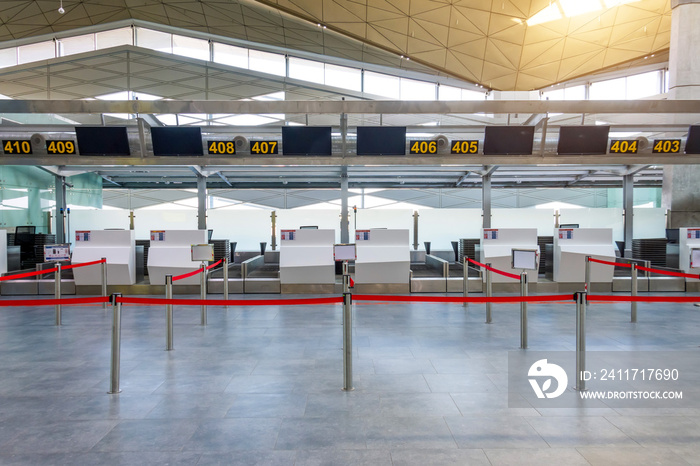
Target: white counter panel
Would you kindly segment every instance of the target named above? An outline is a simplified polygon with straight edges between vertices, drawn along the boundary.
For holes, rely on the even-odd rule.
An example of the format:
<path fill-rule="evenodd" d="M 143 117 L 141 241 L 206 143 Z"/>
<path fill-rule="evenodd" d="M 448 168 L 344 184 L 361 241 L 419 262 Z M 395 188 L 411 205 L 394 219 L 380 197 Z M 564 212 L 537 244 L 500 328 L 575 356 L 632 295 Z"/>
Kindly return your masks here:
<path fill-rule="evenodd" d="M 333 258 L 333 247 L 336 237 L 335 231 L 330 229 L 305 229 L 292 231 L 293 239 L 283 239 L 280 234 L 280 284 L 335 284 L 335 266 Z"/>
<path fill-rule="evenodd" d="M 590 256 L 596 259 L 615 262 L 615 247 L 613 243 L 613 230 L 609 228 L 592 229 L 586 228 L 572 229 L 572 235 L 571 239 L 559 238 L 561 229 L 554 229 L 554 281 L 565 283 L 585 283 L 585 257 Z M 591 282 L 612 282 L 614 271 L 614 266 L 591 263 Z"/>
<path fill-rule="evenodd" d="M 132 285 L 136 282 L 135 269 L 135 235 L 133 230 L 89 230 L 89 241 L 75 241 L 71 259 L 71 263 L 81 263 L 99 260 L 103 257 L 107 259 L 107 285 Z M 76 285 L 97 285 L 102 284 L 101 265 L 74 268 L 73 272 Z"/>
<path fill-rule="evenodd" d="M 700 249 L 700 238 L 695 237 L 699 234 L 697 227 L 693 228 L 684 227 L 679 229 L 679 266 L 685 273 L 700 274 L 700 268 L 690 268 L 690 253 L 691 249 Z M 695 279 L 686 279 L 690 281 Z"/>
<path fill-rule="evenodd" d="M 506 272 L 519 275 L 523 272 L 527 272 L 528 276 L 528 282 L 535 283 L 538 281 L 538 270 L 532 270 L 516 269 L 512 268 L 512 249 L 532 249 L 537 250 L 539 258 L 540 250 L 537 242 L 538 230 L 535 228 L 492 228 L 487 230 L 497 230 L 497 236 L 494 240 L 488 235 L 486 235 L 484 229 L 481 230 L 481 262 L 485 264 L 490 263 L 493 268 Z M 492 283 L 517 283 L 515 279 L 495 273 L 491 273 Z M 482 278 L 485 280 L 485 273 Z"/>
<path fill-rule="evenodd" d="M 8 268 L 7 257 L 7 231 L 3 229 L 0 232 L 0 273 L 6 273 Z"/>
<path fill-rule="evenodd" d="M 201 266 L 201 262 L 191 260 L 191 244 L 207 244 L 207 230 L 164 230 L 164 241 L 151 241 L 148 256 L 149 283 L 156 285 L 165 285 L 165 275 L 171 275 L 175 276 L 193 271 Z M 199 274 L 191 277 L 174 282 L 175 285 L 200 284 Z"/>
<path fill-rule="evenodd" d="M 361 284 L 409 284 L 410 266 L 409 231 L 405 229 L 398 230 L 376 229 L 369 229 L 369 240 L 356 240 L 357 254 L 357 259 L 355 263 L 355 282 Z"/>

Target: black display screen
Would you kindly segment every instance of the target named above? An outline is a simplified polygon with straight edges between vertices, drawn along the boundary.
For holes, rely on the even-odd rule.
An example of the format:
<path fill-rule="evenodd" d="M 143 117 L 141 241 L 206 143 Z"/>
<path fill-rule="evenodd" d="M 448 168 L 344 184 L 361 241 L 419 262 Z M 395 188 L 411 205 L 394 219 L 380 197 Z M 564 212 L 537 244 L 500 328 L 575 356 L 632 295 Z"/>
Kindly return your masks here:
<path fill-rule="evenodd" d="M 610 126 L 562 126 L 560 129 L 557 152 L 561 155 L 603 155 L 607 153 L 607 145 Z"/>
<path fill-rule="evenodd" d="M 152 127 L 151 132 L 154 156 L 203 156 L 203 149 L 201 133 L 201 128 L 196 126 L 186 126 L 184 127 Z"/>
<path fill-rule="evenodd" d="M 534 134 L 535 126 L 488 126 L 485 128 L 484 151 L 484 155 L 528 155 L 532 154 Z"/>
<path fill-rule="evenodd" d="M 291 155 L 330 156 L 332 153 L 331 136 L 331 127 L 285 127 L 282 127 L 282 149 L 283 155 Z"/>
<path fill-rule="evenodd" d="M 357 155 L 405 155 L 406 151 L 406 127 L 392 127 L 388 126 L 374 127 L 365 126 L 363 127 L 357 127 Z"/>
<path fill-rule="evenodd" d="M 75 128 L 79 151 L 81 156 L 126 156 L 131 155 L 129 145 L 126 127 L 108 126 L 79 126 Z"/>
<path fill-rule="evenodd" d="M 700 154 L 700 126 L 690 126 L 687 138 L 685 150 L 685 154 Z"/>

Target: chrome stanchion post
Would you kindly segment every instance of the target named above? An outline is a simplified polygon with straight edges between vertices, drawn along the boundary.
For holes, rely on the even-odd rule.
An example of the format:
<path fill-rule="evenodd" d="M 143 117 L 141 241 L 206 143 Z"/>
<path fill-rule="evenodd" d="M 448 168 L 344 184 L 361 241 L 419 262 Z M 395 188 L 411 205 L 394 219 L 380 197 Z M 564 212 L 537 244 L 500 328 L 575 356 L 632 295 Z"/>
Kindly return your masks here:
<path fill-rule="evenodd" d="M 207 272 L 205 262 L 203 262 L 201 266 L 200 279 L 200 299 L 205 300 L 206 298 L 206 274 Z M 207 325 L 207 307 L 204 303 L 201 306 L 201 325 Z"/>
<path fill-rule="evenodd" d="M 527 306 L 527 302 L 521 301 L 520 307 L 521 329 L 521 349 L 527 349 L 528 345 L 528 327 Z M 521 297 L 528 297 L 528 288 L 527 273 L 523 271 L 520 276 L 520 287 Z"/>
<path fill-rule="evenodd" d="M 229 278 L 229 261 L 228 257 L 224 257 L 223 268 L 223 286 L 224 300 L 229 300 L 229 282 L 228 284 Z M 230 307 L 226 304 L 226 311 Z"/>
<path fill-rule="evenodd" d="M 585 320 L 587 296 L 587 292 L 580 292 L 575 294 L 576 300 L 576 386 L 576 390 L 582 391 L 586 390 L 583 375 L 585 368 L 586 334 L 585 336 Z"/>
<path fill-rule="evenodd" d="M 173 305 L 169 302 L 166 306 L 166 351 L 173 350 Z M 173 300 L 173 290 L 172 275 L 165 275 L 165 282 L 166 300 Z"/>
<path fill-rule="evenodd" d="M 120 377 L 120 350 L 121 328 L 121 304 L 118 299 L 121 298 L 121 293 L 114 293 L 111 300 L 113 307 L 112 340 L 110 374 L 110 394 L 115 394 L 121 391 L 119 387 Z"/>
<path fill-rule="evenodd" d="M 584 291 L 588 292 L 589 294 L 591 291 L 591 271 L 590 269 L 591 265 L 590 260 L 591 256 L 585 256 L 585 287 Z"/>
<path fill-rule="evenodd" d="M 343 390 L 348 391 L 353 390 L 352 369 L 352 293 L 343 293 L 343 365 L 344 373 L 343 381 L 344 379 Z"/>
<path fill-rule="evenodd" d="M 492 274 L 490 269 L 486 269 L 486 294 L 487 298 L 492 297 Z M 488 324 L 492 323 L 492 302 L 486 302 L 486 323 Z M 491 263 L 487 263 L 486 266 L 491 267 Z"/>
<path fill-rule="evenodd" d="M 55 283 L 55 299 L 60 301 L 61 297 L 61 266 L 60 262 L 56 262 Z M 55 306 L 55 325 L 60 326 L 62 325 L 62 318 L 61 311 L 62 313 L 61 304 L 56 303 Z"/>
<path fill-rule="evenodd" d="M 638 290 L 637 271 L 636 263 L 632 262 L 631 265 L 631 296 L 635 298 L 638 294 Z M 632 324 L 637 322 L 637 301 L 631 301 L 631 320 Z"/>
<path fill-rule="evenodd" d="M 342 262 L 342 266 L 343 288 L 343 293 L 349 293 L 349 273 L 348 268 L 349 268 L 347 259 L 346 260 Z"/>
<path fill-rule="evenodd" d="M 107 269 L 106 258 L 102 258 L 101 260 L 104 261 L 99 265 L 101 265 L 102 291 L 102 297 L 107 297 Z M 103 303 L 103 309 L 107 309 L 107 302 Z"/>
<path fill-rule="evenodd" d="M 468 258 L 464 256 L 463 261 L 463 297 L 468 299 L 469 295 L 468 272 Z M 464 307 L 468 307 L 468 303 L 464 301 L 463 306 Z"/>

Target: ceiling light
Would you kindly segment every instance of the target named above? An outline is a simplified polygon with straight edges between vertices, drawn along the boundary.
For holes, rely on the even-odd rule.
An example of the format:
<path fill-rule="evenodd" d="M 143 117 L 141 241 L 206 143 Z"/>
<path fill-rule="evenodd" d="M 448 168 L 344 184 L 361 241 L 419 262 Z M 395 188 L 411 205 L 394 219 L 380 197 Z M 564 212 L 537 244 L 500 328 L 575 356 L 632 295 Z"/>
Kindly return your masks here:
<path fill-rule="evenodd" d="M 592 1 L 570 0 L 559 0 L 559 4 L 560 4 L 563 10 L 566 17 L 571 17 L 599 10 L 602 8 L 599 2 Z"/>
<path fill-rule="evenodd" d="M 552 3 L 547 7 L 542 10 L 527 20 L 527 25 L 531 26 L 551 21 L 557 20 L 562 18 L 562 14 L 557 3 Z"/>

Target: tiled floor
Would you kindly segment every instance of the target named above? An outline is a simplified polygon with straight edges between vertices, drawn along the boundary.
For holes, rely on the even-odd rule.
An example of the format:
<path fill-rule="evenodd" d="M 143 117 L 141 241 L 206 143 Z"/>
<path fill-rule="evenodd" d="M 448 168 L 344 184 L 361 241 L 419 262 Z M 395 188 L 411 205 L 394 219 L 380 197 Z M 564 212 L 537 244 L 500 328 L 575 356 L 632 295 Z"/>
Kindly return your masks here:
<path fill-rule="evenodd" d="M 63 327 L 54 327 L 53 307 L 0 308 L 0 465 L 72 465 L 95 464 L 155 465 L 269 464 L 278 465 L 362 464 L 371 465 L 553 465 L 700 464 L 700 409 L 534 408 L 524 399 L 509 408 L 507 393 L 508 352 L 519 351 L 519 305 L 494 304 L 494 324 L 484 324 L 484 305 L 424 304 L 360 304 L 355 305 L 354 374 L 356 391 L 344 392 L 342 386 L 342 322 L 340 305 L 209 308 L 207 327 L 199 326 L 199 307 L 175 309 L 175 351 L 165 352 L 165 313 L 163 307 L 123 306 L 121 395 L 109 395 L 111 311 L 92 306 L 68 306 L 63 309 Z M 588 306 L 588 350 L 633 350 L 695 352 L 700 358 L 700 310 L 690 304 L 639 304 L 639 324 L 629 324 L 629 304 L 595 304 Z M 574 304 L 530 304 L 530 350 L 574 350 Z M 700 374 L 688 374 L 697 383 Z"/>

